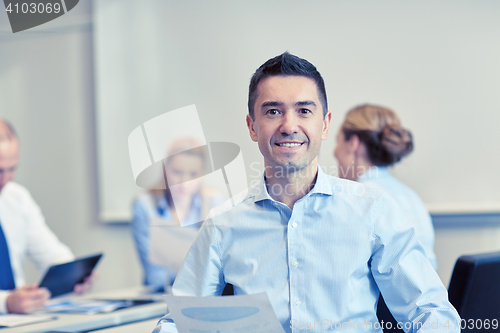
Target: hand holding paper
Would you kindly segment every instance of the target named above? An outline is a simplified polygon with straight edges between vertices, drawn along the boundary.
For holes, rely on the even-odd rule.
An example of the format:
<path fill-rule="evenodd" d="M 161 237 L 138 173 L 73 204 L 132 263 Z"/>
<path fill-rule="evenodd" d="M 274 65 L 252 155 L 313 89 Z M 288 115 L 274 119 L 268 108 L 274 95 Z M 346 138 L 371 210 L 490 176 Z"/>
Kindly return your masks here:
<path fill-rule="evenodd" d="M 283 328 L 276 316 L 270 303 L 267 293 L 257 293 L 259 294 L 235 296 L 215 297 L 189 297 L 168 295 L 164 297 L 167 304 L 170 316 L 174 321 L 179 332 L 187 332 L 196 331 L 224 333 L 235 332 L 236 330 L 248 333 L 275 333 L 284 332 Z"/>

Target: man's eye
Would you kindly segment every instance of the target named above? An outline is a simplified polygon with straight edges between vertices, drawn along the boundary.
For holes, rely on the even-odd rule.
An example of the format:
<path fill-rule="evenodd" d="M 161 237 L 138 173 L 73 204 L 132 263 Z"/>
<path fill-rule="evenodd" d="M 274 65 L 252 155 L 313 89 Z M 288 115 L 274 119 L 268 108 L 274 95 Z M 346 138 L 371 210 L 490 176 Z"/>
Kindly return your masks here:
<path fill-rule="evenodd" d="M 303 108 L 299 110 L 300 113 L 305 114 L 311 113 L 311 110 Z"/>
<path fill-rule="evenodd" d="M 271 109 L 266 112 L 266 113 L 271 115 L 275 115 L 279 113 L 280 112 L 276 109 Z"/>

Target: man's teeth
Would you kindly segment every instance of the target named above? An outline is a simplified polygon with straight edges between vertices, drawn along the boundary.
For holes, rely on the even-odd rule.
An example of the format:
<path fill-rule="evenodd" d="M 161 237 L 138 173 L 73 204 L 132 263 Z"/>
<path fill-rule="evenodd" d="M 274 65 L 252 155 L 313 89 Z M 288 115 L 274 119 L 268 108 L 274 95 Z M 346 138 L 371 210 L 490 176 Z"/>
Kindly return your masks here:
<path fill-rule="evenodd" d="M 278 146 L 287 147 L 292 147 L 299 146 L 302 144 L 300 143 L 282 143 L 277 145 L 280 145 Z"/>

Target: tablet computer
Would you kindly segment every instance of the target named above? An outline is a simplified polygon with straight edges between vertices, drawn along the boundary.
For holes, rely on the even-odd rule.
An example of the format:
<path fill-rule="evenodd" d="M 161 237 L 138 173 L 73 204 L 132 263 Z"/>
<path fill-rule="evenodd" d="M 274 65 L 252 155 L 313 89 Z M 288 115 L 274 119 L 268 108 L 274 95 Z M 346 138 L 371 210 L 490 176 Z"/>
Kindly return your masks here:
<path fill-rule="evenodd" d="M 50 267 L 41 281 L 38 287 L 46 287 L 51 293 L 51 297 L 55 297 L 64 294 L 72 292 L 75 285 L 83 282 L 85 277 L 89 276 L 96 265 L 102 256 L 102 252 L 98 254 L 78 259 L 74 261 L 56 265 Z"/>

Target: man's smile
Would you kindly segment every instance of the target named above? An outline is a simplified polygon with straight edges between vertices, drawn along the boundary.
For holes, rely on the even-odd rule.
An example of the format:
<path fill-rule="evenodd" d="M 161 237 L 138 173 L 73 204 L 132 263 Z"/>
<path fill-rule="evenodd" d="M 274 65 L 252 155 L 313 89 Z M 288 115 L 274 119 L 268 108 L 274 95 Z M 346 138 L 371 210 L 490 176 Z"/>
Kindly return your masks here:
<path fill-rule="evenodd" d="M 279 142 L 275 143 L 276 146 L 281 147 L 290 148 L 294 148 L 302 146 L 305 143 L 303 142 L 294 142 L 282 141 L 284 142 Z"/>

